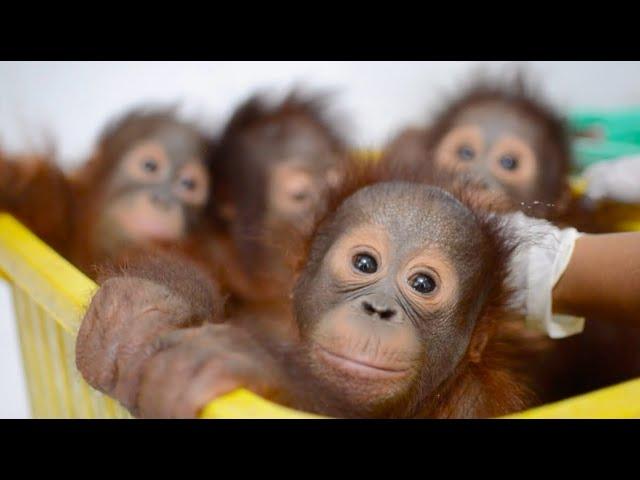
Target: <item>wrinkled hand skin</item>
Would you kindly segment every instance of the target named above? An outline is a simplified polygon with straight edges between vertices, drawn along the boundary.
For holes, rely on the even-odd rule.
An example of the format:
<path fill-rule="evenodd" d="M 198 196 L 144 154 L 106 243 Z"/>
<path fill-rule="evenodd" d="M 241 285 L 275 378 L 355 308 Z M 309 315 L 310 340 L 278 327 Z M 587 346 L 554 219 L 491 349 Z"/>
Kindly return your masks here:
<path fill-rule="evenodd" d="M 167 287 L 149 280 L 133 277 L 115 277 L 105 281 L 94 297 L 80 327 L 76 343 L 76 366 L 87 382 L 95 388 L 115 398 L 131 411 L 135 411 L 141 369 L 145 362 L 156 350 L 159 345 L 156 340 L 162 335 L 177 329 L 202 323 L 202 319 L 194 318 L 193 310 L 187 302 Z"/>
<path fill-rule="evenodd" d="M 145 364 L 142 370 L 137 406 L 134 414 L 143 418 L 194 418 L 209 401 L 241 387 L 247 388 L 266 398 L 277 399 L 277 392 L 282 391 L 283 377 L 280 368 L 268 352 L 243 329 L 227 324 L 208 324 L 200 327 L 174 331 L 159 338 L 156 347 L 157 351 Z"/>

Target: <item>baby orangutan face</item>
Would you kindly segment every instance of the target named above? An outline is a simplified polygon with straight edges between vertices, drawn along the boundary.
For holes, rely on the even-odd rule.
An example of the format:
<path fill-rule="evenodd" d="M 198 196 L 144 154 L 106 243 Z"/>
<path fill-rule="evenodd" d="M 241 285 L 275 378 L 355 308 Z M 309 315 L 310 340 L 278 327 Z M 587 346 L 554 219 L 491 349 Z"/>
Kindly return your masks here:
<path fill-rule="evenodd" d="M 141 138 L 122 153 L 105 189 L 104 203 L 106 207 L 101 220 L 98 241 L 108 249 L 124 242 L 140 242 L 150 240 L 175 241 L 187 235 L 200 219 L 209 196 L 209 176 L 203 160 L 202 143 L 196 134 L 189 129 L 178 125 L 167 124 L 146 138 Z"/>
<path fill-rule="evenodd" d="M 303 229 L 312 223 L 314 209 L 320 208 L 324 193 L 328 187 L 335 186 L 339 180 L 337 166 L 337 154 L 324 134 L 314 122 L 302 115 L 291 115 L 257 127 L 252 134 L 254 143 L 250 146 L 256 158 L 265 157 L 257 163 L 268 166 L 265 217 L 265 224 L 276 228 L 280 225 L 291 226 Z"/>
<path fill-rule="evenodd" d="M 281 162 L 273 167 L 270 173 L 267 214 L 266 224 L 271 225 L 280 223 L 288 225 L 295 225 L 303 228 L 312 223 L 314 209 L 323 201 L 323 194 L 328 186 L 336 185 L 338 181 L 338 174 L 336 169 L 332 168 L 325 172 L 318 172 L 305 162 L 294 158 Z"/>
<path fill-rule="evenodd" d="M 387 410 L 418 391 L 425 395 L 434 390 L 451 374 L 469 348 L 481 349 L 483 345 L 469 345 L 484 288 L 481 279 L 483 268 L 482 253 L 486 248 L 482 234 L 472 213 L 452 196 L 437 188 L 417 184 L 395 182 L 377 184 L 358 191 L 342 204 L 330 222 L 321 227 L 312 245 L 308 264 L 295 290 L 296 315 L 306 347 L 309 351 L 311 368 L 333 388 L 343 392 L 353 402 L 366 406 L 373 415 L 380 408 Z"/>
<path fill-rule="evenodd" d="M 546 200 L 544 191 L 543 172 L 541 166 L 544 161 L 542 148 L 545 144 L 544 133 L 535 121 L 512 107 L 499 103 L 492 102 L 473 104 L 456 117 L 447 134 L 436 144 L 435 161 L 437 168 L 456 173 L 460 178 L 473 181 L 493 195 L 507 197 L 519 202 L 529 203 L 538 200 Z"/>

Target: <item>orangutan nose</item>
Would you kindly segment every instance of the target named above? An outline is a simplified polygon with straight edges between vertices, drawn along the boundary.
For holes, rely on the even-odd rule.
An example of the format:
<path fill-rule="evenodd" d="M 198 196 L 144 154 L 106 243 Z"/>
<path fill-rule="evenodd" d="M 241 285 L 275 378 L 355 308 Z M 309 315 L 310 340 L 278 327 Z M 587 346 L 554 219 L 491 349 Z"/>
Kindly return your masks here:
<path fill-rule="evenodd" d="M 368 301 L 365 301 L 361 304 L 364 310 L 367 314 L 372 316 L 376 316 L 383 320 L 389 320 L 393 318 L 397 313 L 396 309 L 390 308 L 388 306 Z"/>

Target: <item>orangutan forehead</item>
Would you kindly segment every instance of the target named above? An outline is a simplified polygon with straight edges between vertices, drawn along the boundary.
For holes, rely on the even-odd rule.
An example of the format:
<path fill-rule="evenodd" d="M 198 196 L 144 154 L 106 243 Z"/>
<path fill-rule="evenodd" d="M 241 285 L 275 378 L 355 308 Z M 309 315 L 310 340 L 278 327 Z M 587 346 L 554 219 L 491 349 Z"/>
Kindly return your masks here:
<path fill-rule="evenodd" d="M 528 112 L 521 108 L 503 101 L 492 100 L 476 102 L 463 109 L 454 119 L 453 125 L 475 125 L 480 127 L 486 136 L 496 138 L 505 134 L 515 135 L 526 141 L 536 142 L 542 133 L 542 125 Z"/>
<path fill-rule="evenodd" d="M 197 131 L 183 124 L 167 120 L 153 125 L 136 125 L 118 133 L 106 146 L 111 156 L 115 158 L 120 158 L 142 144 L 147 142 L 156 144 L 163 149 L 170 159 L 182 163 L 197 158 L 202 160 L 205 148 L 205 142 Z"/>
<path fill-rule="evenodd" d="M 162 145 L 172 157 L 180 158 L 184 157 L 191 158 L 202 155 L 203 144 L 197 133 L 180 125 L 166 125 L 157 130 L 150 136 L 150 140 L 154 140 L 159 141 Z"/>
<path fill-rule="evenodd" d="M 439 245 L 450 251 L 472 250 L 481 240 L 482 234 L 479 224 L 471 211 L 451 195 L 441 189 L 426 185 L 400 182 L 378 183 L 360 190 L 345 201 L 338 210 L 336 219 L 343 226 L 361 224 L 373 224 L 385 229 L 396 245 L 406 248 L 414 249 L 429 245 Z"/>

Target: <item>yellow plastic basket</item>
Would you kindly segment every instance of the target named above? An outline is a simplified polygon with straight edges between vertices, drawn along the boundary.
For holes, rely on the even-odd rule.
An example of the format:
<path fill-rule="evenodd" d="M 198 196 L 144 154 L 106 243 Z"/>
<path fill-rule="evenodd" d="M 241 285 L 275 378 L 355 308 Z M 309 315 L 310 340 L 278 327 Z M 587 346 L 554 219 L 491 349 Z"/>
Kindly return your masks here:
<path fill-rule="evenodd" d="M 33 418 L 129 418 L 130 414 L 113 400 L 90 387 L 75 368 L 75 337 L 83 314 L 97 288 L 96 284 L 59 255 L 10 215 L 0 212 L 0 277 L 8 281 L 12 294 L 32 414 Z M 267 401 L 246 390 L 238 390 L 211 402 L 202 412 L 202 418 L 320 418 L 314 415 L 289 409 Z"/>
<path fill-rule="evenodd" d="M 114 401 L 89 387 L 75 369 L 74 340 L 83 313 L 98 286 L 56 253 L 10 215 L 0 213 L 0 275 L 6 279 L 11 287 L 33 418 L 130 418 L 129 414 Z M 640 378 L 591 393 L 513 415 L 507 418 L 640 418 Z M 212 402 L 202 411 L 201 418 L 316 418 L 320 417 L 280 406 L 265 400 L 246 390 L 237 390 Z"/>

